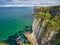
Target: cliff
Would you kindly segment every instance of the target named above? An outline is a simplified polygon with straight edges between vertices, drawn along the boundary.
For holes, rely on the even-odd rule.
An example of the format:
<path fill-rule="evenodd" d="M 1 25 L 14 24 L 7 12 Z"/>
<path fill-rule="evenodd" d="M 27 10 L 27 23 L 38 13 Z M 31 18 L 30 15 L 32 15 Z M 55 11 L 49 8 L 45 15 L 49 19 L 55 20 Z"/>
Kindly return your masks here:
<path fill-rule="evenodd" d="M 32 31 L 33 29 L 32 33 L 27 33 L 25 34 L 29 41 L 34 45 L 53 45 L 53 41 L 54 41 L 56 35 L 60 29 L 60 16 L 59 18 L 60 14 L 60 6 L 55 6 L 51 7 L 35 7 L 34 12 L 34 18 L 35 16 L 32 26 Z M 29 34 L 29 35 L 28 36 L 28 34 Z"/>

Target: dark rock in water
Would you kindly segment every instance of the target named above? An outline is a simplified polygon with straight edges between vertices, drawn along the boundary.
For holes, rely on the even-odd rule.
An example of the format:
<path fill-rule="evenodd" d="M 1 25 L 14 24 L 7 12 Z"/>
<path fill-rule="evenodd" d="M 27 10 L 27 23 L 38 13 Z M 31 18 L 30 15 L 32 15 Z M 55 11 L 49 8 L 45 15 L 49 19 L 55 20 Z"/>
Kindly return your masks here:
<path fill-rule="evenodd" d="M 8 37 L 7 42 L 8 43 L 11 45 L 17 45 L 17 41 L 16 40 L 17 36 L 13 35 L 12 35 Z"/>
<path fill-rule="evenodd" d="M 27 32 L 28 31 L 32 31 L 32 26 L 30 25 L 26 26 L 24 27 L 26 28 L 22 28 Z"/>
<path fill-rule="evenodd" d="M 29 31 L 32 30 L 32 26 L 26 26 L 26 27 L 24 27 L 24 29 L 22 31 L 19 31 L 14 34 L 15 34 L 8 37 L 7 42 L 11 44 L 17 44 L 17 41 L 16 40 L 19 37 L 22 38 L 22 40 L 24 43 L 29 43 L 29 41 L 27 39 L 24 35 L 24 33 Z M 23 31 L 24 30 L 24 31 Z M 23 39 L 24 39 L 24 40 Z M 13 42 L 13 43 L 12 43 Z"/>
<path fill-rule="evenodd" d="M 19 37 L 16 39 L 18 45 L 22 45 L 23 43 L 22 39 Z"/>

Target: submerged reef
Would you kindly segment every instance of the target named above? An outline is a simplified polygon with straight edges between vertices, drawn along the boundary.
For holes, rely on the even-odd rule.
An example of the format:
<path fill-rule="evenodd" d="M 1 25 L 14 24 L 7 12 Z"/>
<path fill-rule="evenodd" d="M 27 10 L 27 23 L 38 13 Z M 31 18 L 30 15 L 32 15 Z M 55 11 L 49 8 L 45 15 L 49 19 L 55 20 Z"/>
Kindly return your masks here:
<path fill-rule="evenodd" d="M 24 34 L 26 32 L 32 32 L 32 26 L 30 25 L 28 25 L 24 27 L 22 31 L 19 31 L 14 34 L 9 36 L 6 40 L 3 40 L 0 44 L 0 45 L 4 44 L 2 45 L 8 45 L 6 44 L 13 45 L 19 45 L 26 44 L 30 44 L 30 43 L 27 39 Z M 19 44 L 21 43 L 22 41 L 22 44 Z M 18 43 L 19 41 L 20 43 Z M 18 40 L 17 41 L 17 39 L 18 39 Z"/>

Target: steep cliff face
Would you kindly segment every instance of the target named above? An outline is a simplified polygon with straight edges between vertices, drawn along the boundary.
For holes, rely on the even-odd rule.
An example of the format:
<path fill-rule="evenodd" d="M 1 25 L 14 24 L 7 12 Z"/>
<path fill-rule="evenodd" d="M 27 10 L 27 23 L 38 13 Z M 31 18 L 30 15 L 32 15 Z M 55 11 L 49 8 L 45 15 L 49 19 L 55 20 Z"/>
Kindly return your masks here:
<path fill-rule="evenodd" d="M 33 32 L 32 33 L 28 34 L 30 33 L 27 34 L 26 35 L 26 36 L 30 42 L 34 45 L 53 45 L 53 42 L 51 42 L 55 40 L 54 39 L 55 35 L 57 34 L 59 29 L 60 29 L 60 16 L 59 18 L 60 14 L 60 6 L 55 6 L 51 7 L 36 7 L 35 10 L 34 14 L 35 12 L 34 17 L 35 17 L 33 22 L 32 27 Z M 33 33 L 34 36 L 32 36 Z M 31 41 L 29 40 L 32 39 Z M 29 34 L 29 36 L 27 35 Z M 30 36 L 30 38 L 28 37 Z M 32 41 L 33 41 L 33 42 L 32 43 Z M 52 40 L 52 39 L 53 39 L 53 40 Z"/>
<path fill-rule="evenodd" d="M 39 19 L 35 19 L 32 26 L 33 34 L 35 35 L 37 42 L 38 43 L 40 43 L 37 45 L 41 44 L 43 36 L 44 36 L 45 26 L 47 25 L 48 21 L 49 20 L 42 20 L 40 17 Z"/>
<path fill-rule="evenodd" d="M 40 43 L 37 45 L 41 44 L 41 43 L 43 36 L 46 24 L 48 21 L 49 20 L 45 20 L 37 19 L 39 20 L 35 19 L 33 23 L 32 28 L 33 32 L 31 32 L 35 35 L 36 39 L 34 40 L 38 41 L 34 43 Z"/>
<path fill-rule="evenodd" d="M 36 37 L 38 45 L 41 45 L 39 44 L 43 45 L 44 44 L 45 45 L 49 45 L 50 41 L 52 41 L 53 38 L 56 34 L 60 27 L 59 23 L 60 25 L 60 17 L 59 19 L 60 13 L 60 6 L 55 6 L 53 7 L 40 7 L 42 8 L 37 7 L 35 11 L 35 17 L 32 27 L 33 32 Z M 52 45 L 51 43 L 50 45 Z M 47 43 L 48 44 L 46 44 L 46 43 Z"/>

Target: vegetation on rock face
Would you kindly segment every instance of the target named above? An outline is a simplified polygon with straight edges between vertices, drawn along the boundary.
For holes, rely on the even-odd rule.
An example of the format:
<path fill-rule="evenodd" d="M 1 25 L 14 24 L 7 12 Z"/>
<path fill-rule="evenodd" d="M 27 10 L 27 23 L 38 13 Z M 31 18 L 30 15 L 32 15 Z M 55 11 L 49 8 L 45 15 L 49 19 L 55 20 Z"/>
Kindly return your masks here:
<path fill-rule="evenodd" d="M 48 24 L 47 22 L 45 28 L 44 37 L 42 37 L 48 40 L 49 36 L 50 38 L 51 36 L 50 37 L 51 33 L 55 33 L 53 34 L 52 35 L 52 39 L 56 33 L 58 33 L 59 28 L 60 30 L 60 16 L 59 18 L 60 14 L 60 11 L 59 13 L 60 7 L 59 6 L 56 6 L 52 7 L 45 7 L 41 8 L 43 7 L 37 8 L 36 7 L 36 11 L 35 9 L 36 13 L 35 18 L 39 19 L 40 18 L 44 20 L 48 20 Z M 50 40 L 52 40 L 51 38 Z M 40 21 L 40 23 L 41 23 L 41 22 Z M 55 35 L 55 37 L 56 37 L 56 36 Z"/>
<path fill-rule="evenodd" d="M 33 45 L 31 44 L 22 44 L 25 45 Z"/>
<path fill-rule="evenodd" d="M 57 41 L 59 39 L 55 37 L 60 37 L 60 36 L 56 36 L 59 30 L 60 31 L 60 17 L 59 16 L 60 16 L 60 6 L 51 6 L 51 7 L 37 7 L 34 9 L 35 12 L 34 12 L 35 14 L 34 14 L 35 19 L 37 19 L 37 20 L 34 20 L 34 22 L 33 22 L 33 27 L 32 27 L 33 31 L 32 34 L 34 34 L 36 38 L 36 40 L 34 40 L 35 44 L 34 45 L 52 45 L 55 44 L 55 42 L 56 42 L 57 45 L 60 45 L 60 44 L 57 44 L 57 43 L 59 43 L 59 41 Z M 27 36 L 27 38 L 30 38 Z M 38 44 L 36 44 L 36 41 Z M 33 29 L 35 27 L 35 29 Z M 30 36 L 32 35 L 30 34 Z M 36 22 L 37 21 L 37 22 Z M 27 34 L 28 35 L 28 34 Z M 59 35 L 59 34 L 58 34 Z M 56 40 L 56 41 L 55 41 Z"/>
<path fill-rule="evenodd" d="M 0 45 L 10 45 L 6 43 L 2 43 L 1 41 Z"/>
<path fill-rule="evenodd" d="M 59 18 L 60 12 L 58 10 L 60 10 L 59 8 L 60 8 L 59 6 L 55 6 L 55 7 L 49 7 L 47 8 L 45 7 L 45 8 L 41 9 L 40 8 L 37 9 L 36 11 L 38 12 L 36 13 L 35 18 L 39 19 L 40 18 L 44 20 L 48 20 L 48 22 L 45 27 L 44 37 L 43 38 L 45 38 L 47 40 L 49 39 L 49 37 L 53 38 L 54 35 L 56 37 L 55 35 L 56 35 L 56 33 L 58 33 L 58 31 L 60 29 L 60 18 Z M 48 9 L 47 11 L 46 9 Z M 52 33 L 54 33 L 53 35 Z M 52 39 L 50 39 L 51 41 Z M 57 9 L 55 10 L 55 9 Z M 59 13 L 57 14 L 57 13 Z M 39 9 L 39 10 L 38 9 Z M 46 10 L 46 11 L 45 10 Z M 55 15 L 54 15 L 55 14 Z M 52 36 L 51 35 L 52 35 Z M 60 36 L 59 36 L 60 37 Z M 52 44 L 51 44 L 52 45 Z"/>
<path fill-rule="evenodd" d="M 51 18 L 51 15 L 48 13 L 40 12 L 38 12 L 35 17 L 38 19 L 41 18 L 42 19 L 46 19 L 44 20 L 49 19 Z"/>

